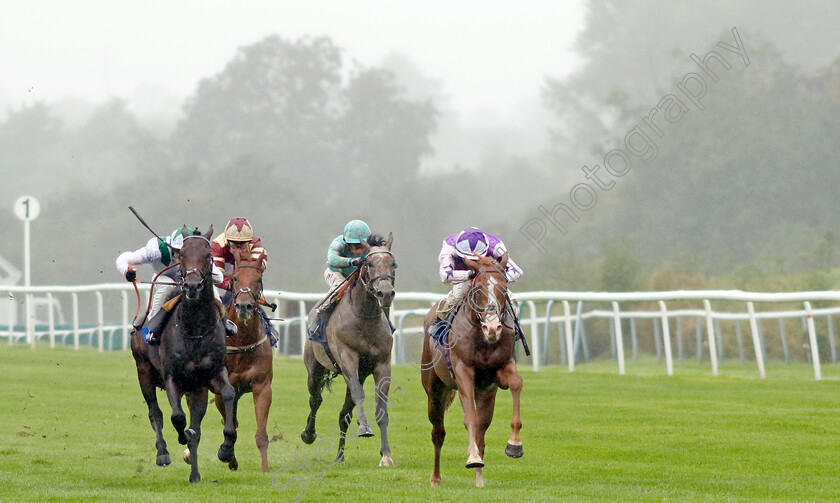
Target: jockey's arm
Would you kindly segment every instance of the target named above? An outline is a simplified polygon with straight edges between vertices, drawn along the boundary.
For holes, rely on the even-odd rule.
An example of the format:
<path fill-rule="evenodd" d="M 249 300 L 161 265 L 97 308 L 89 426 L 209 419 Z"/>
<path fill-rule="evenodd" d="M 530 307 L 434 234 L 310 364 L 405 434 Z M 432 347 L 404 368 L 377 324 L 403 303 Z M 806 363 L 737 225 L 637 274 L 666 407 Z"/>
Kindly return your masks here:
<path fill-rule="evenodd" d="M 449 245 L 444 241 L 442 248 L 439 255 L 439 260 L 440 266 L 439 271 L 441 282 L 449 284 L 457 284 L 469 280 L 469 270 L 459 270 L 455 269 L 455 260 L 456 252 L 454 248 Z"/>
<path fill-rule="evenodd" d="M 157 242 L 157 238 L 152 238 L 144 247 L 134 251 L 126 251 L 119 255 L 116 260 L 116 267 L 122 276 L 124 275 L 130 266 L 136 266 L 152 262 L 161 259 L 161 254 Z"/>
<path fill-rule="evenodd" d="M 341 241 L 340 236 L 331 242 L 328 251 L 326 265 L 336 269 L 343 269 L 351 266 L 350 262 L 352 259 L 341 255 L 344 250 L 344 244 L 342 239 Z"/>

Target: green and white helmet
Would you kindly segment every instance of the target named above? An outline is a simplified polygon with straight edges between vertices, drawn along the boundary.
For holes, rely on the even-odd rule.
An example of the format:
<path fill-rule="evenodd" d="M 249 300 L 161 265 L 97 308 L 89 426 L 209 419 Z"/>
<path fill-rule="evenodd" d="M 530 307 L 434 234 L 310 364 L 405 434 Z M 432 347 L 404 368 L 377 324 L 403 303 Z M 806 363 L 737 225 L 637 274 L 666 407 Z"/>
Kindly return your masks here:
<path fill-rule="evenodd" d="M 358 220 L 352 220 L 345 225 L 343 234 L 346 243 L 351 244 L 358 244 L 367 239 L 371 234 L 370 228 L 364 221 Z"/>

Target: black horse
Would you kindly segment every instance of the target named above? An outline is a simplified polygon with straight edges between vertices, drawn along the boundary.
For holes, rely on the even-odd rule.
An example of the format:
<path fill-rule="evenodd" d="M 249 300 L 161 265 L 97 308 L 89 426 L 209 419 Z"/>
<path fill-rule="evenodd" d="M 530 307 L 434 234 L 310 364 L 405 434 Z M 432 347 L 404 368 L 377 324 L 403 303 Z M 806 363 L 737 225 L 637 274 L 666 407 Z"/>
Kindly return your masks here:
<path fill-rule="evenodd" d="M 132 336 L 131 347 L 137 367 L 141 390 L 148 406 L 150 422 L 156 434 L 157 464 L 164 467 L 172 462 L 162 435 L 163 417 L 156 398 L 156 387 L 164 388 L 172 409 L 171 421 L 177 432 L 179 444 L 188 445 L 189 453 L 185 458 L 191 465 L 190 482 L 200 482 L 197 449 L 201 435 L 200 424 L 207 410 L 208 389 L 222 396 L 225 410 L 224 441 L 218 452 L 218 458 L 225 463 L 233 460 L 236 430 L 233 424 L 233 406 L 235 392 L 229 381 L 225 363 L 226 347 L 223 321 L 213 293 L 211 246 L 212 226 L 203 236 L 197 230 L 190 236 L 183 227 L 184 242 L 180 251 L 181 297 L 162 335 L 159 348 L 147 345 L 138 331 Z M 181 399 L 186 394 L 190 414 L 190 424 L 188 429 L 186 417 L 181 405 Z"/>

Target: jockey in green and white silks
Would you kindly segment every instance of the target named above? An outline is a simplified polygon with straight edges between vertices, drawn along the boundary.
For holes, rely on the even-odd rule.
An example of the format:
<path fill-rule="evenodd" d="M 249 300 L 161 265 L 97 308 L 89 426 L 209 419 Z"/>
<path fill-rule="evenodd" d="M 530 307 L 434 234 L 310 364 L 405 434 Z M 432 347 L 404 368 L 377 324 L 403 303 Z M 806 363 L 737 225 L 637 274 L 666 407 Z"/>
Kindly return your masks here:
<path fill-rule="evenodd" d="M 127 251 L 120 254 L 116 260 L 117 270 L 130 282 L 134 282 L 136 278 L 136 265 L 149 264 L 156 275 L 179 260 L 178 253 L 183 244 L 182 228 L 178 228 L 164 238 L 152 237 L 145 246 L 134 251 Z M 167 270 L 158 277 L 154 286 L 148 314 L 147 321 L 152 320 L 160 310 L 162 305 L 176 294 L 177 284 L 180 279 L 180 267 L 177 266 Z M 212 276 L 214 282 L 222 281 L 224 276 L 219 268 L 212 266 Z M 193 229 L 188 228 L 188 233 L 192 233 Z"/>

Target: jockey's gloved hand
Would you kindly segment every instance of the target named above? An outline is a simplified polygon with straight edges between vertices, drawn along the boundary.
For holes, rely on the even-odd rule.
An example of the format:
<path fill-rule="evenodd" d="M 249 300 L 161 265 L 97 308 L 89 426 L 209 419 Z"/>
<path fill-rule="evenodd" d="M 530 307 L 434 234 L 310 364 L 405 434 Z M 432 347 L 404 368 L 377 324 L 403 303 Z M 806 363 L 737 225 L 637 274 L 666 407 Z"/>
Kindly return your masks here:
<path fill-rule="evenodd" d="M 469 270 L 468 274 L 468 278 L 471 279 L 475 278 L 476 274 L 477 274 L 475 270 Z"/>
<path fill-rule="evenodd" d="M 125 274 L 125 277 L 128 282 L 134 282 L 136 279 L 136 271 L 133 267 L 129 267 Z"/>
<path fill-rule="evenodd" d="M 360 267 L 365 261 L 366 260 L 361 257 L 358 257 L 350 260 L 350 265 L 356 267 Z"/>

